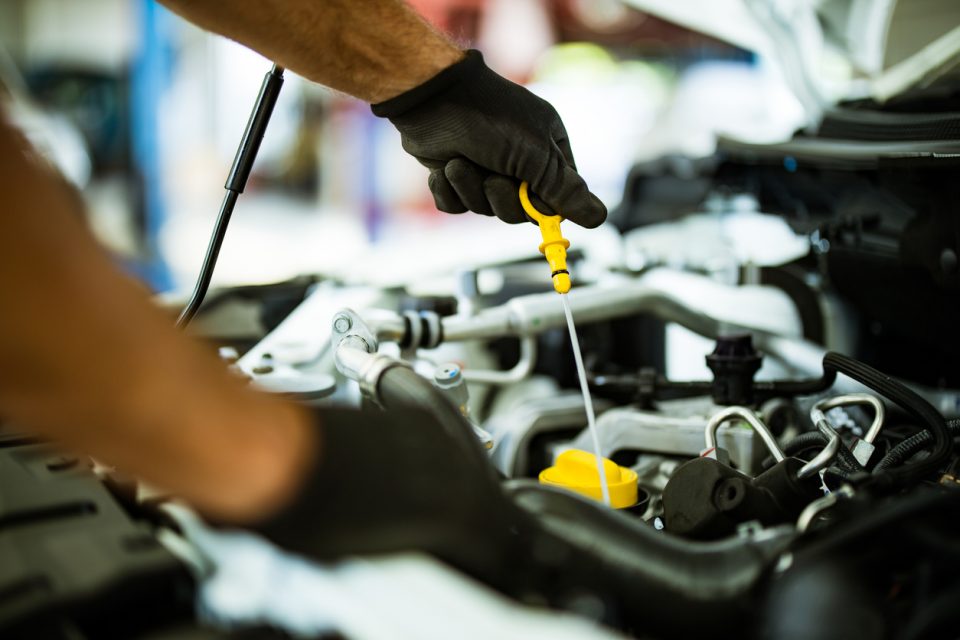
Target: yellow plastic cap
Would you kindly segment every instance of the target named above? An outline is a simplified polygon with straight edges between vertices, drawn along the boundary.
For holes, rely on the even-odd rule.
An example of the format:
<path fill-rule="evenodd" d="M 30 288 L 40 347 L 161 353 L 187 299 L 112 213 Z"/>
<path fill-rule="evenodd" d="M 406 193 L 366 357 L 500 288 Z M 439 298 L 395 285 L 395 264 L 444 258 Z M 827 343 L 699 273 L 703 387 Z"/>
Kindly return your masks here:
<path fill-rule="evenodd" d="M 563 452 L 558 456 L 555 465 L 542 471 L 539 476 L 540 483 L 564 488 L 598 501 L 603 500 L 595 453 L 574 449 Z M 611 506 L 618 509 L 628 508 L 636 504 L 638 499 L 637 473 L 626 467 L 621 467 L 609 459 L 603 458 L 603 465 L 610 493 Z"/>

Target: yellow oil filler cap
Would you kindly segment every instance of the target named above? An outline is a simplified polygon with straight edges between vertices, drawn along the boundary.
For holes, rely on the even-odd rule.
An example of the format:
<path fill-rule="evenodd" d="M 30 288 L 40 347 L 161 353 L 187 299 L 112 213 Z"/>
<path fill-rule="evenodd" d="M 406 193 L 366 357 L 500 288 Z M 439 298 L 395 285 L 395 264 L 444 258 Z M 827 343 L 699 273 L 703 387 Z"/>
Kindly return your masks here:
<path fill-rule="evenodd" d="M 561 453 L 556 460 L 555 465 L 543 470 L 539 476 L 540 483 L 564 488 L 601 502 L 603 499 L 598 474 L 596 454 L 581 450 L 572 449 Z M 608 484 L 611 504 L 613 508 L 621 509 L 634 506 L 638 499 L 637 473 L 626 467 L 620 466 L 608 459 L 604 458 L 603 465 Z"/>

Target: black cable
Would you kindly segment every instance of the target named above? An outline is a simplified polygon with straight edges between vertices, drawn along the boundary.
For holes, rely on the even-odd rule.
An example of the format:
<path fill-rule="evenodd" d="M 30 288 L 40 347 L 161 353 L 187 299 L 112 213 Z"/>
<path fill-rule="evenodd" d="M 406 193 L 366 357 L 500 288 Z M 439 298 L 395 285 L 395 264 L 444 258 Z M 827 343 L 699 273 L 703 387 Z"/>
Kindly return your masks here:
<path fill-rule="evenodd" d="M 931 404 L 901 383 L 869 366 L 852 358 L 833 352 L 829 352 L 824 356 L 823 363 L 825 375 L 830 372 L 843 374 L 873 390 L 896 404 L 909 414 L 931 434 L 933 449 L 930 457 L 893 468 L 875 470 L 869 481 L 873 486 L 900 487 L 914 483 L 937 471 L 949 458 L 953 449 L 953 441 L 944 418 Z"/>
<path fill-rule="evenodd" d="M 827 443 L 827 439 L 818 431 L 811 431 L 800 434 L 788 442 L 783 445 L 783 452 L 788 456 L 794 456 L 809 448 L 815 447 L 822 448 Z"/>
<path fill-rule="evenodd" d="M 284 68 L 274 64 L 272 68 L 265 76 L 260 91 L 247 124 L 225 185 L 226 191 L 220 209 L 193 292 L 175 323 L 178 328 L 185 328 L 197 313 L 207 293 L 226 232 L 239 194 L 243 192 L 282 86 Z"/>
<path fill-rule="evenodd" d="M 825 435 L 818 431 L 811 431 L 799 435 L 783 446 L 784 453 L 789 456 L 794 456 L 804 450 L 815 446 L 819 448 L 825 447 L 828 443 L 828 439 Z M 843 443 L 838 449 L 837 458 L 841 470 L 848 472 L 864 472 L 864 468 Z"/>
<path fill-rule="evenodd" d="M 875 468 L 876 472 L 899 466 L 914 454 L 928 446 L 933 440 L 933 435 L 928 431 L 922 431 L 906 439 L 891 449 L 880 461 Z M 946 422 L 952 437 L 960 436 L 960 418 Z"/>

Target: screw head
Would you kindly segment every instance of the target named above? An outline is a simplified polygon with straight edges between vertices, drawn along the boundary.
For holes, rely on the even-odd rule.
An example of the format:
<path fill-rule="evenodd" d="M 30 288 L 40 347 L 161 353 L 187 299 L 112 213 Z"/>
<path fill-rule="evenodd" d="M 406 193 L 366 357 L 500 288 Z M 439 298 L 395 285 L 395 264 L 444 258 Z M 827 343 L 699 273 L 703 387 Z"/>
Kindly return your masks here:
<path fill-rule="evenodd" d="M 348 316 L 342 315 L 336 318 L 334 322 L 334 329 L 339 333 L 344 333 L 348 331 L 352 328 L 352 321 Z"/>

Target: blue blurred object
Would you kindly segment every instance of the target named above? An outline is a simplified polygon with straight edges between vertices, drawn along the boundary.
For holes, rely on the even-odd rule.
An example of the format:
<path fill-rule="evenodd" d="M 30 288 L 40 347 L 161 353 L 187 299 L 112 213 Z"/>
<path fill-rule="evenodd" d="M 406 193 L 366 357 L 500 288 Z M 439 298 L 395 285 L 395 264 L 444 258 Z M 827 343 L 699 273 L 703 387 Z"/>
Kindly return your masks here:
<path fill-rule="evenodd" d="M 381 195 L 378 189 L 377 155 L 379 148 L 380 130 L 385 125 L 368 110 L 363 110 L 363 133 L 362 174 L 360 180 L 360 190 L 364 215 L 364 223 L 368 238 L 371 243 L 376 244 L 380 238 L 385 217 L 385 213 Z"/>
<path fill-rule="evenodd" d="M 131 121 L 131 142 L 134 171 L 140 182 L 139 215 L 144 253 L 141 260 L 128 266 L 157 292 L 168 291 L 173 285 L 171 274 L 159 250 L 158 235 L 166 217 L 166 205 L 162 188 L 162 168 L 159 144 L 158 113 L 163 92 L 170 80 L 173 57 L 173 49 L 169 36 L 173 24 L 172 15 L 153 0 L 140 0 L 139 5 L 138 25 L 140 48 L 132 61 L 130 101 Z"/>

